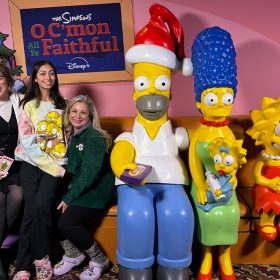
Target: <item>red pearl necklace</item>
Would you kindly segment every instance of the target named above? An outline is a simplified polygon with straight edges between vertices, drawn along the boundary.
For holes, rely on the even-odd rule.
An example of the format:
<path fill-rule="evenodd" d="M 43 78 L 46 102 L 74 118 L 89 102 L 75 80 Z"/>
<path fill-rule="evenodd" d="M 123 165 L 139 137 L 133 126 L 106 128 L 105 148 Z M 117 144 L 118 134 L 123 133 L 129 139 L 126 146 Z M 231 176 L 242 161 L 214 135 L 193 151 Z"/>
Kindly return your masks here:
<path fill-rule="evenodd" d="M 203 116 L 200 120 L 200 123 L 204 125 L 209 126 L 218 127 L 227 126 L 229 125 L 229 121 L 226 119 L 223 121 L 209 121 L 204 119 L 204 118 Z"/>

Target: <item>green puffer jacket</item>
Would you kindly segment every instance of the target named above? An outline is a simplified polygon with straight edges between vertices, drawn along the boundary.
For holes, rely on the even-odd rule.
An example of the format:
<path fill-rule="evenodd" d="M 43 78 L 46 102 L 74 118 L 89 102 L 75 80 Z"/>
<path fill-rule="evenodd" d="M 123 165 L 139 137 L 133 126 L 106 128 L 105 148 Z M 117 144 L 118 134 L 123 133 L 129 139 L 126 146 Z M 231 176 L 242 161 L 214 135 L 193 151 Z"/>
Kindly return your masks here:
<path fill-rule="evenodd" d="M 88 127 L 79 134 L 73 136 L 70 144 L 68 148 L 68 159 L 67 172 L 72 176 L 71 187 L 68 192 L 64 195 L 63 200 L 66 204 L 101 209 L 105 208 L 113 198 L 114 190 L 114 176 L 110 164 L 110 158 L 109 154 L 106 150 L 106 145 L 104 139 L 99 131 L 98 131 L 92 127 Z"/>

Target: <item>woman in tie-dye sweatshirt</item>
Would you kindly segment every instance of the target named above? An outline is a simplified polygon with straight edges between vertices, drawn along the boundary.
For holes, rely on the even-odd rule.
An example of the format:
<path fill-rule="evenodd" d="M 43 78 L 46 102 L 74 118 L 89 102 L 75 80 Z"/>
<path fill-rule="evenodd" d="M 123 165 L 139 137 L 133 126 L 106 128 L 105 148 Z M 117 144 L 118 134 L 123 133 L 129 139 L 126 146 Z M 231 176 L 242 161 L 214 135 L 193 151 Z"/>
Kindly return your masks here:
<path fill-rule="evenodd" d="M 21 103 L 21 110 L 19 126 L 19 133 L 20 143 L 15 151 L 16 158 L 23 161 L 20 173 L 20 177 L 25 201 L 23 222 L 22 221 L 17 259 L 17 272 L 13 280 L 18 280 L 29 279 L 30 273 L 29 274 L 33 259 L 36 269 L 37 279 L 45 280 L 51 278 L 52 274 L 51 264 L 48 257 L 50 248 L 51 208 L 61 179 L 65 172 L 64 166 L 66 163 L 66 146 L 63 133 L 63 112 L 66 106 L 66 102 L 61 96 L 59 92 L 57 74 L 54 66 L 49 61 L 38 61 L 33 67 L 26 94 Z"/>

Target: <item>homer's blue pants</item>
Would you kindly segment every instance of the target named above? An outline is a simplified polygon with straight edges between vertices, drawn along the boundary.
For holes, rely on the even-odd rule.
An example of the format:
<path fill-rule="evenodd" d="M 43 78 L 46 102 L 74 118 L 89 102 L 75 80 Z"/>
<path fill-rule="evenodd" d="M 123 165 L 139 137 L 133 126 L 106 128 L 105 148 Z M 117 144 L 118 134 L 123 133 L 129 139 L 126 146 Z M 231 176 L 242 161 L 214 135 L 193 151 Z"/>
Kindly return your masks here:
<path fill-rule="evenodd" d="M 146 184 L 143 186 L 137 186 L 122 185 L 118 187 L 118 242 L 117 257 L 119 264 L 127 268 L 136 269 L 147 268 L 153 265 L 154 261 L 154 252 L 157 252 L 157 262 L 162 266 L 172 268 L 184 268 L 190 265 L 192 258 L 191 252 L 194 227 L 194 214 L 188 197 L 182 185 L 162 184 Z M 155 240 L 159 243 L 155 247 Z"/>

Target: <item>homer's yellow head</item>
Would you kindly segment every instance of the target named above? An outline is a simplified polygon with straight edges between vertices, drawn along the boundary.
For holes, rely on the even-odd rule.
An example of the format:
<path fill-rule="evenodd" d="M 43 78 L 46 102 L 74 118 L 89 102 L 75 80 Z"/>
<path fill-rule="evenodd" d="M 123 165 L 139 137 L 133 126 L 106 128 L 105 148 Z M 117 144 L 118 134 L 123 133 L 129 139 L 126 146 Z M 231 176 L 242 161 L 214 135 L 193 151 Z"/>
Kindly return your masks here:
<path fill-rule="evenodd" d="M 156 64 L 148 63 L 136 63 L 134 66 L 134 93 L 133 98 L 136 103 L 137 109 L 141 116 L 148 120 L 158 120 L 168 112 L 169 101 L 171 97 L 170 89 L 171 87 L 171 70 L 165 67 Z"/>
<path fill-rule="evenodd" d="M 171 84 L 171 72 L 181 70 L 183 75 L 191 77 L 193 69 L 191 59 L 185 57 L 184 46 L 184 34 L 183 29 L 179 21 L 174 14 L 165 7 L 158 4 L 153 4 L 149 10 L 151 17 L 149 21 L 136 35 L 134 45 L 127 52 L 125 56 L 126 61 L 129 66 L 133 67 L 134 71 L 134 101 L 136 101 L 137 110 L 142 117 L 147 120 L 152 121 L 158 120 L 164 116 L 167 112 L 170 98 L 171 98 L 170 90 Z"/>
<path fill-rule="evenodd" d="M 62 130 L 61 128 L 57 123 L 53 122 L 49 122 L 47 125 L 46 131 L 46 135 L 49 137 L 60 137 L 61 134 L 62 136 Z"/>
<path fill-rule="evenodd" d="M 40 121 L 36 126 L 36 133 L 39 134 L 45 134 L 46 132 L 48 123 L 45 121 Z"/>
<path fill-rule="evenodd" d="M 52 121 L 56 122 L 57 121 L 59 117 L 61 117 L 58 112 L 54 111 L 52 111 L 48 113 L 46 117 L 46 118 L 48 121 Z"/>

